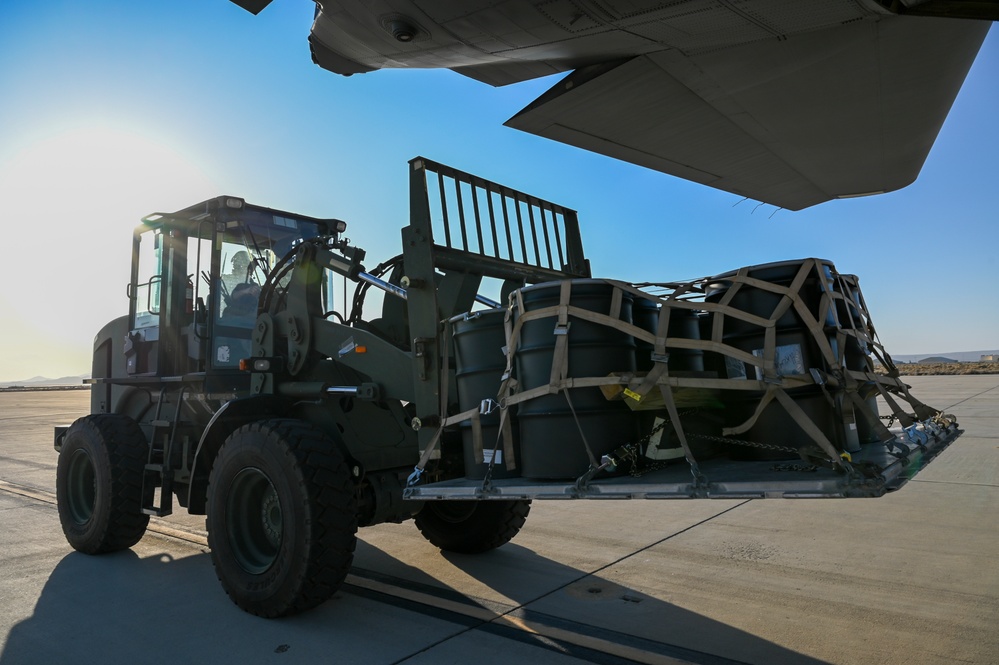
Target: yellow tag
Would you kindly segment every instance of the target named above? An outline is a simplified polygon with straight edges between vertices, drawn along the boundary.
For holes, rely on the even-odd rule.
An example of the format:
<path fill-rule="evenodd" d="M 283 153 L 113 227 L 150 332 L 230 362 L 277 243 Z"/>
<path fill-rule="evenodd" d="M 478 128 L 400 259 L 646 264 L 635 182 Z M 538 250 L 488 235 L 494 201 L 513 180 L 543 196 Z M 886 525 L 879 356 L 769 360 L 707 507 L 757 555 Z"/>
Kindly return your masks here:
<path fill-rule="evenodd" d="M 642 401 L 642 396 L 639 394 L 633 391 L 628 388 L 624 388 L 624 395 L 638 402 Z"/>
<path fill-rule="evenodd" d="M 852 457 L 848 452 L 844 452 L 839 456 L 843 459 L 849 462 L 852 462 Z"/>

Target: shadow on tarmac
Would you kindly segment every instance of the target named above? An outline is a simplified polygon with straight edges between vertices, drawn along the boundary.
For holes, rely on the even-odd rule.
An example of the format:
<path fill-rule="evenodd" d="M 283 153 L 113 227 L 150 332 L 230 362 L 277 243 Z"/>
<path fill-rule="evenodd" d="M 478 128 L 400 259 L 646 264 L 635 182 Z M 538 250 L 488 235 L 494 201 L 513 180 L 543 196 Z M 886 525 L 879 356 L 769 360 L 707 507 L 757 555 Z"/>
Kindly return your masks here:
<path fill-rule="evenodd" d="M 383 595 L 348 585 L 325 604 L 303 615 L 277 620 L 260 619 L 240 611 L 223 593 L 206 552 L 176 559 L 167 553 L 142 557 L 131 551 L 99 556 L 70 553 L 57 563 L 37 600 L 33 614 L 12 628 L 0 657 L 0 665 L 83 663 L 285 662 L 396 663 L 415 655 L 422 662 L 434 662 L 431 646 L 471 630 L 483 630 L 539 648 L 599 663 L 631 662 L 595 651 L 556 645 L 541 635 Z M 661 649 L 665 645 L 682 645 L 692 650 L 685 658 L 700 663 L 732 662 L 710 656 L 716 654 L 741 662 L 815 664 L 822 663 L 745 632 L 541 556 L 523 547 L 509 544 L 497 550 L 476 556 L 445 555 L 450 564 L 523 607 L 540 599 L 557 601 L 558 617 L 524 608 L 518 616 L 550 626 L 563 627 L 626 646 L 684 658 L 684 648 Z M 392 584 L 485 609 L 497 616 L 510 608 L 464 596 L 428 574 L 359 539 L 353 572 L 358 578 L 378 576 Z M 502 654 L 477 655 L 470 645 L 467 659 L 480 663 L 503 662 Z"/>
<path fill-rule="evenodd" d="M 441 556 L 461 571 L 524 609 L 516 614 L 526 620 L 557 628 L 564 628 L 600 639 L 697 662 L 743 662 L 773 664 L 820 665 L 827 662 L 806 656 L 744 631 L 605 579 L 562 564 L 515 543 L 482 554 L 468 555 L 440 552 Z M 447 599 L 462 600 L 499 613 L 508 610 L 488 601 L 472 598 L 444 585 L 440 580 L 359 539 L 353 570 L 357 575 L 386 572 L 409 588 Z M 521 639 L 530 639 L 536 646 L 545 647 L 546 638 L 520 632 Z"/>

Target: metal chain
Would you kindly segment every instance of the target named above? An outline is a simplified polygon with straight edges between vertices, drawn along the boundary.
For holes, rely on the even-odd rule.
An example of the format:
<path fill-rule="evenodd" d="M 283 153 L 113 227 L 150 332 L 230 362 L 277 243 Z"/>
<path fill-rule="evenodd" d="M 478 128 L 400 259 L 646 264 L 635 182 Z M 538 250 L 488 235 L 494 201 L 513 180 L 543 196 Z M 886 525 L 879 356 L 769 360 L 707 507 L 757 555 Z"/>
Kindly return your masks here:
<path fill-rule="evenodd" d="M 879 416 L 880 419 L 889 421 L 887 426 L 891 427 L 895 421 L 901 422 L 896 414 L 892 414 L 888 415 L 883 415 Z M 906 413 L 903 414 L 916 421 L 919 420 L 918 416 L 914 413 Z"/>
<path fill-rule="evenodd" d="M 643 451 L 647 450 L 647 447 L 654 435 L 660 432 L 669 424 L 671 424 L 671 420 L 667 418 L 658 425 L 653 428 L 650 433 L 634 444 L 637 454 L 631 461 L 631 467 L 628 474 L 637 478 L 644 474 L 659 470 L 668 467 L 668 461 L 660 461 L 650 464 L 639 469 L 639 457 L 644 456 Z M 678 415 L 687 415 L 685 413 Z"/>
<path fill-rule="evenodd" d="M 749 447 L 798 454 L 798 449 L 790 447 L 774 444 L 735 439 L 704 434 L 699 434 L 695 433 L 690 435 L 693 437 L 721 443 L 732 444 Z"/>
<path fill-rule="evenodd" d="M 664 419 L 661 423 L 655 426 L 645 437 L 634 443 L 626 444 L 614 452 L 620 458 L 614 462 L 630 462 L 629 475 L 636 477 L 665 468 L 669 465 L 669 461 L 660 461 L 650 464 L 639 466 L 640 459 L 645 457 L 643 452 L 653 437 L 671 423 L 671 419 Z M 799 449 L 775 444 L 730 438 L 698 433 L 689 433 L 689 437 L 718 443 L 738 445 L 758 449 L 799 454 Z M 813 472 L 818 470 L 818 465 L 792 464 L 775 464 L 771 467 L 771 471 L 786 471 Z M 682 416 L 698 411 L 694 409 L 679 413 Z"/>
<path fill-rule="evenodd" d="M 814 472 L 818 470 L 818 465 L 786 464 L 775 464 L 770 467 L 771 472 L 772 471 L 780 472 L 785 471 L 810 472 Z"/>

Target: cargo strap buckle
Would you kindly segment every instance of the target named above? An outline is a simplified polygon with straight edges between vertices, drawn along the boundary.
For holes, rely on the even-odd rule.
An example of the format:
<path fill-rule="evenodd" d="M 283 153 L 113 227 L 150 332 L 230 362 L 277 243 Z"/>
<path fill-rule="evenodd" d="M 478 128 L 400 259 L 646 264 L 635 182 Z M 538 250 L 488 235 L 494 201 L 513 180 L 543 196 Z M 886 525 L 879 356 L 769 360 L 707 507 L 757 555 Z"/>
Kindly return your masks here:
<path fill-rule="evenodd" d="M 501 404 L 492 398 L 487 398 L 480 401 L 479 412 L 480 415 L 489 415 L 501 408 Z"/>

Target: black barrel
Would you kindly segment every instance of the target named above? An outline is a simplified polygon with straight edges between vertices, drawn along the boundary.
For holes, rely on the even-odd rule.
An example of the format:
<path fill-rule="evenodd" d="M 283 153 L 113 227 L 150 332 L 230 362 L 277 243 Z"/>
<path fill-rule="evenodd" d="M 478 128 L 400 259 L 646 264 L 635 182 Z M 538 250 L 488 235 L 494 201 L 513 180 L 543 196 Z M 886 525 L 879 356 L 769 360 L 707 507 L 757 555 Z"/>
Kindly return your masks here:
<path fill-rule="evenodd" d="M 778 374 L 806 373 L 811 367 L 821 367 L 821 355 L 810 331 L 793 305 L 775 322 Z M 746 284 L 741 284 L 728 304 L 734 308 L 766 319 L 770 318 L 783 298 L 781 294 Z M 725 316 L 722 339 L 725 344 L 762 357 L 765 328 L 730 316 Z M 746 276 L 781 286 L 790 286 L 804 263 L 812 259 L 804 259 L 752 266 L 748 270 Z M 818 320 L 824 289 L 822 282 L 813 267 L 812 272 L 805 280 L 799 292 L 809 312 Z M 732 271 L 712 278 L 708 284 L 705 302 L 719 303 L 734 284 L 732 279 L 739 271 Z M 750 379 L 763 377 L 754 365 L 739 369 L 739 363 L 729 360 L 725 364 L 727 378 L 740 378 L 743 370 Z M 835 273 L 832 262 L 818 259 L 820 268 L 828 279 Z M 822 322 L 830 330 L 834 329 L 836 319 L 831 308 Z"/>
<path fill-rule="evenodd" d="M 589 463 L 582 433 L 597 458 L 623 444 L 635 440 L 637 421 L 628 407 L 621 401 L 608 401 L 598 387 L 568 389 L 572 409 L 565 393 L 543 396 L 520 403 L 518 411 L 522 476 L 543 479 L 576 478 L 587 470 Z M 568 373 L 570 377 L 602 377 L 614 372 L 635 371 L 635 345 L 633 336 L 613 328 L 570 316 L 568 335 Z M 525 322 L 521 329 L 519 344 L 516 353 L 516 373 L 523 391 L 549 384 L 556 340 L 555 330 L 557 318 L 552 316 Z M 602 280 L 572 280 L 570 306 L 605 314 L 610 312 L 614 288 Z M 525 313 L 559 305 L 561 282 L 551 282 L 524 288 L 521 292 Z M 629 293 L 623 293 L 619 318 L 631 324 L 633 299 Z M 521 314 L 515 309 L 515 321 Z"/>
<path fill-rule="evenodd" d="M 866 332 L 862 330 L 864 322 L 861 314 L 862 308 L 859 281 L 856 275 L 844 275 L 844 281 L 846 291 L 844 300 L 837 300 L 837 310 L 841 327 Z M 868 363 L 870 351 L 866 343 L 861 341 L 856 337 L 849 335 L 846 340 L 845 359 L 847 369 L 858 371 L 873 371 L 873 363 Z"/>
<path fill-rule="evenodd" d="M 455 355 L 456 383 L 460 410 L 465 411 L 477 406 L 485 399 L 496 399 L 506 365 L 504 321 L 505 309 L 491 309 L 471 313 L 452 319 Z M 484 477 L 493 453 L 499 431 L 500 414 L 499 410 L 487 415 L 480 415 L 483 448 L 482 457 L 475 456 L 471 422 L 460 424 L 463 444 L 465 473 L 468 478 L 479 479 Z M 491 474 L 492 479 L 520 476 L 519 467 L 508 471 L 503 456 L 503 442 L 500 441 Z M 516 460 L 520 458 L 516 424 L 512 422 L 513 441 Z"/>
<path fill-rule="evenodd" d="M 667 364 L 671 373 L 677 371 L 704 372 L 703 351 L 696 349 L 669 347 L 668 339 L 673 338 L 696 340 L 701 339 L 699 312 L 691 309 L 673 307 L 671 311 L 667 332 L 667 345 L 666 349 L 669 359 Z M 653 334 L 657 332 L 661 306 L 656 301 L 643 298 L 635 298 L 633 305 L 633 321 L 634 325 Z M 649 371 L 653 366 L 652 355 L 654 346 L 642 340 L 636 339 L 636 366 L 639 371 Z"/>
<path fill-rule="evenodd" d="M 765 408 L 756 422 L 746 433 L 733 436 L 734 440 L 768 445 L 764 447 L 732 443 L 730 452 L 733 459 L 748 460 L 782 460 L 799 459 L 796 451 L 804 445 L 812 445 L 812 440 L 777 400 L 773 400 Z M 836 438 L 833 434 L 837 428 L 836 414 L 819 386 L 798 389 L 794 395 L 794 401 L 811 421 L 836 444 Z M 726 414 L 729 427 L 739 424 L 750 417 L 759 401 L 744 399 L 727 404 Z M 769 446 L 780 446 L 783 450 L 775 449 Z"/>
<path fill-rule="evenodd" d="M 842 281 L 845 291 L 843 299 L 837 299 L 836 304 L 837 314 L 841 327 L 848 328 L 861 325 L 862 321 L 861 312 L 858 279 L 856 275 L 842 275 Z"/>
<path fill-rule="evenodd" d="M 793 304 L 775 323 L 775 362 L 777 375 L 807 374 L 810 368 L 826 369 L 819 348 L 805 322 Z M 775 401 L 768 405 L 752 428 L 747 433 L 732 438 L 794 449 L 810 439 L 780 404 Z M 843 424 L 838 422 L 835 410 L 818 387 L 807 387 L 787 391 L 808 417 L 836 443 L 842 438 Z M 832 308 L 820 319 L 821 305 L 826 291 L 817 269 L 823 271 L 827 284 L 836 272 L 831 262 L 818 259 L 818 268 L 813 267 L 798 293 L 813 317 L 821 322 L 827 335 L 835 335 L 836 317 Z M 766 328 L 727 315 L 724 322 L 722 340 L 725 344 L 763 358 Z M 742 283 L 729 302 L 730 307 L 769 320 L 783 298 L 782 294 Z M 752 266 L 747 271 L 748 277 L 785 287 L 790 286 L 807 259 Z M 740 424 L 753 413 L 763 393 L 726 390 L 726 424 L 731 427 Z M 725 378 L 763 379 L 762 368 L 725 357 L 715 362 Z M 791 459 L 797 457 L 793 451 L 733 445 L 731 454 L 738 459 Z M 739 271 L 732 271 L 709 280 L 705 301 L 719 303 L 734 285 L 732 279 Z"/>
<path fill-rule="evenodd" d="M 746 284 L 741 284 L 729 304 L 735 308 L 768 319 L 783 299 L 781 294 Z M 802 259 L 751 266 L 747 271 L 748 277 L 785 287 L 789 287 L 805 262 L 814 259 Z M 818 319 L 824 288 L 813 267 L 812 272 L 805 280 L 799 292 L 808 310 Z M 733 279 L 740 271 L 731 271 L 709 279 L 705 301 L 718 303 L 734 284 Z M 724 334 L 733 335 L 758 332 L 759 326 L 731 317 L 726 317 Z M 804 325 L 793 305 L 776 322 L 776 330 L 800 328 Z M 823 271 L 828 281 L 836 271 L 828 260 L 816 259 L 819 263 L 819 269 Z M 836 324 L 831 309 L 822 322 L 829 327 Z"/>
<path fill-rule="evenodd" d="M 653 300 L 645 298 L 634 298 L 632 306 L 632 321 L 635 326 L 655 334 L 657 330 L 659 313 L 659 303 Z M 652 354 L 654 349 L 653 345 L 640 339 L 635 339 L 635 348 L 636 370 L 641 371 L 650 371 L 653 366 Z"/>

